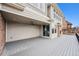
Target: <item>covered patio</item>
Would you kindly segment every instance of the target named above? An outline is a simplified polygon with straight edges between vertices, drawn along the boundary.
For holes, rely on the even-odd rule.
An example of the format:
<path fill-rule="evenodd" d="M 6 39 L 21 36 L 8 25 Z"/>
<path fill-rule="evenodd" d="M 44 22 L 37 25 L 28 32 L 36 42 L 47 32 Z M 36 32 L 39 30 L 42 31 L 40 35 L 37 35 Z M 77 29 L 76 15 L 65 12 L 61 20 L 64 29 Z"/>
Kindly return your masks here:
<path fill-rule="evenodd" d="M 26 40 L 21 40 L 8 43 L 7 42 L 4 50 L 5 52 L 6 50 L 6 54 L 4 51 L 3 55 L 7 55 L 10 56 L 8 55 L 19 56 L 79 56 L 79 45 L 75 36 L 76 35 L 63 35 L 62 37 L 56 38 L 50 40 L 49 38 L 33 38 L 29 40 L 24 39 Z"/>

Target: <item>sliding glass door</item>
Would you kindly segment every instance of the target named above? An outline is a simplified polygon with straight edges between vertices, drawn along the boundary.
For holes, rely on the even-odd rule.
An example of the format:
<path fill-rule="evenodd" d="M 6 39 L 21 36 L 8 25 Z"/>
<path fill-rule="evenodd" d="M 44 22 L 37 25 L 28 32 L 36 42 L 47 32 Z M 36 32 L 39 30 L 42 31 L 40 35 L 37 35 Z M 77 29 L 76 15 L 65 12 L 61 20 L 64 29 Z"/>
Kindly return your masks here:
<path fill-rule="evenodd" d="M 49 36 L 49 32 L 50 30 L 49 25 L 43 25 L 43 36 Z"/>

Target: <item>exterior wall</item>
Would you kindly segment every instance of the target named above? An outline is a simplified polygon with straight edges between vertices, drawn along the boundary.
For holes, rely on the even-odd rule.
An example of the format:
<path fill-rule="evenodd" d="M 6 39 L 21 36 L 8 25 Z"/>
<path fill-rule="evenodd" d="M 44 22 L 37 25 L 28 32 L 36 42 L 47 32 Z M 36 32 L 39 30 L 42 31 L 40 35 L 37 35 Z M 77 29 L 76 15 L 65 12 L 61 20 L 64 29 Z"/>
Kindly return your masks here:
<path fill-rule="evenodd" d="M 39 10 L 41 11 L 41 13 L 45 14 L 43 15 L 48 15 L 46 14 L 47 12 L 47 4 L 45 3 L 28 3 L 28 4 L 33 6 Z M 38 12 L 39 12 L 39 11 L 38 10 Z"/>
<path fill-rule="evenodd" d="M 63 20 L 63 34 L 67 34 L 72 33 L 72 25 L 65 20 Z"/>
<path fill-rule="evenodd" d="M 31 38 L 40 36 L 41 32 L 40 33 L 41 29 L 41 26 L 36 25 L 32 25 L 24 24 L 15 23 L 9 22 L 11 23 L 7 23 L 7 41 L 6 39 L 7 42 L 19 40 Z"/>
<path fill-rule="evenodd" d="M 66 29 L 67 28 L 67 24 L 65 20 L 63 20 L 63 28 Z"/>
<path fill-rule="evenodd" d="M 68 33 L 72 33 L 72 25 L 70 24 L 68 24 Z"/>
<path fill-rule="evenodd" d="M 64 19 L 63 21 L 63 25 L 62 30 L 63 34 L 67 33 L 67 23 Z"/>
<path fill-rule="evenodd" d="M 45 9 L 46 9 L 46 7 L 47 5 L 44 3 L 44 4 L 42 4 L 43 7 L 42 9 L 41 8 L 39 9 L 39 8 L 37 8 L 38 7 L 38 5 L 42 5 L 38 3 L 38 5 L 36 7 L 32 5 L 27 3 L 24 3 L 24 4 L 20 4 L 21 3 L 17 4 L 17 3 L 7 3 L 5 4 L 5 3 L 4 4 L 1 4 L 1 7 L 0 10 L 4 11 L 9 13 L 13 13 L 13 14 L 20 15 L 20 16 L 26 17 L 26 18 L 29 18 L 33 20 L 41 21 L 46 23 L 51 23 L 48 21 L 50 19 L 47 17 L 47 15 L 46 15 L 47 11 Z M 45 10 L 44 12 L 43 10 Z M 21 9 L 20 9 L 21 6 Z M 18 6 L 20 6 L 18 7 Z M 36 17 L 36 16 L 38 16 Z M 23 9 L 22 8 L 23 8 Z M 20 10 L 19 9 L 20 9 Z M 22 10 L 21 10 L 22 9 Z M 22 19 L 23 20 L 23 19 Z"/>
<path fill-rule="evenodd" d="M 5 33 L 6 32 L 5 29 L 5 23 L 3 18 L 1 14 L 0 12 L 0 56 L 2 52 L 4 47 L 6 38 Z"/>
<path fill-rule="evenodd" d="M 47 4 L 45 3 L 4 3 L 2 4 L 1 3 L 0 11 L 1 9 L 3 13 L 3 17 L 4 15 L 6 20 L 7 20 L 7 32 L 6 30 L 7 34 L 7 37 L 6 42 L 14 41 L 24 39 L 36 37 L 41 36 L 41 34 L 42 30 L 41 32 L 42 27 L 41 29 L 42 25 L 46 25 L 51 23 L 48 21 L 49 19 L 47 16 Z M 34 23 L 34 25 L 28 25 L 23 23 L 31 23 L 29 24 Z M 20 22 L 18 23 L 14 23 L 17 19 L 17 22 Z M 29 20 L 31 21 L 28 21 Z M 11 22 L 8 22 L 9 21 Z"/>
<path fill-rule="evenodd" d="M 50 17 L 51 20 L 51 26 L 50 27 L 52 28 L 50 30 L 52 33 L 51 33 L 51 38 L 54 38 L 62 34 L 60 33 L 62 28 L 60 26 L 62 26 L 62 15 L 61 12 L 58 11 L 60 10 L 58 7 L 55 3 L 54 5 L 52 4 L 50 6 L 48 10 L 48 12 L 49 14 L 48 15 Z M 59 22 L 59 25 L 58 25 Z M 52 5 L 53 5 L 53 6 Z M 58 27 L 59 26 L 59 27 Z"/>
<path fill-rule="evenodd" d="M 54 11 L 52 10 L 54 10 L 50 4 L 50 6 L 48 10 L 48 16 L 49 16 L 51 20 L 50 29 L 50 37 L 51 39 L 56 37 L 57 34 L 55 32 L 55 24 L 54 19 L 56 21 L 54 18 Z"/>

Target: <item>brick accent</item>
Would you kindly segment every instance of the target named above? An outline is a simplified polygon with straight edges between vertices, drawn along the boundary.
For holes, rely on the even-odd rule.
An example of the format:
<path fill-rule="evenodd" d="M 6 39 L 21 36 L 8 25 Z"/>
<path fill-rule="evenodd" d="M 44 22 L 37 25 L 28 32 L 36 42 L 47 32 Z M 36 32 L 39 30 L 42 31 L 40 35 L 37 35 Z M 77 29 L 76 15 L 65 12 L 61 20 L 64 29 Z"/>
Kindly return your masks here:
<path fill-rule="evenodd" d="M 6 40 L 5 33 L 5 23 L 3 18 L 0 12 L 0 56 L 2 52 L 5 44 L 5 38 Z"/>
<path fill-rule="evenodd" d="M 69 22 L 65 20 L 63 20 L 63 29 L 62 27 L 63 34 L 68 34 L 72 33 L 72 24 Z"/>

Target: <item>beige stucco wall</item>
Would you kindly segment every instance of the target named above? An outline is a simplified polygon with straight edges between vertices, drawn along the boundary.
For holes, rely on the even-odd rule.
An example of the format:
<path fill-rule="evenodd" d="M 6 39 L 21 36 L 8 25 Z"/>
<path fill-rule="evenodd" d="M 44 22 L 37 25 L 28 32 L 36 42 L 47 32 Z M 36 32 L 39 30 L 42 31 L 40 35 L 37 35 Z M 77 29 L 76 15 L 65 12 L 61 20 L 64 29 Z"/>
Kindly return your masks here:
<path fill-rule="evenodd" d="M 50 32 L 51 34 L 51 38 L 53 38 L 57 37 L 57 36 L 59 32 L 62 28 L 57 29 L 57 22 L 58 24 L 59 22 L 62 27 L 61 23 L 62 24 L 62 17 L 59 15 L 58 14 L 56 11 L 53 10 L 56 8 L 58 8 L 57 12 L 59 9 L 57 6 L 54 6 L 54 8 L 51 6 L 50 5 L 49 12 L 49 16 L 51 20 Z M 51 33 L 52 31 L 52 29 L 54 29 L 54 33 Z M 55 30 L 56 28 L 56 32 L 55 34 Z M 60 13 L 61 13 L 61 12 L 60 11 Z M 59 31 L 58 32 L 58 30 L 59 30 Z M 60 35 L 60 34 L 59 33 L 59 35 Z"/>
<path fill-rule="evenodd" d="M 25 5 L 23 10 L 19 10 L 17 9 L 17 4 L 14 3 L 14 5 L 13 4 L 9 4 L 9 6 L 4 4 L 1 4 L 0 10 L 10 13 L 18 15 L 25 17 L 25 18 L 30 18 L 30 19 L 37 20 L 37 21 L 41 21 L 42 22 L 48 23 L 48 24 L 51 23 L 49 22 L 49 18 L 47 16 L 41 13 L 41 9 L 39 10 L 39 9 L 32 6 L 31 7 L 33 7 L 32 9 L 30 7 L 28 7 L 29 5 L 27 5 L 27 3 L 26 4 L 24 4 Z M 11 7 L 10 5 L 12 5 Z M 14 7 L 16 7 L 15 9 Z M 35 11 L 34 8 L 35 8 Z M 12 6 L 14 6 L 12 7 Z M 36 11 L 36 10 L 38 10 Z M 23 4 L 22 4 L 23 5 Z M 21 6 L 20 6 L 21 7 Z M 18 8 L 19 8 L 19 7 Z M 40 12 L 39 12 L 40 11 Z M 25 21 L 26 22 L 26 21 Z"/>
<path fill-rule="evenodd" d="M 6 29 L 7 33 L 7 41 L 6 39 L 7 42 L 19 40 L 26 39 L 34 37 L 36 37 L 40 36 L 40 33 L 41 27 L 36 25 L 31 25 L 23 24 L 13 23 L 9 22 L 11 23 L 7 23 L 7 31 Z"/>

